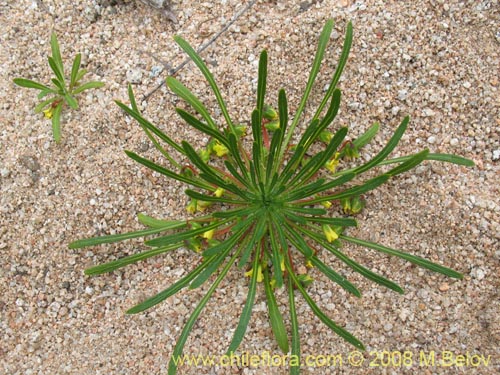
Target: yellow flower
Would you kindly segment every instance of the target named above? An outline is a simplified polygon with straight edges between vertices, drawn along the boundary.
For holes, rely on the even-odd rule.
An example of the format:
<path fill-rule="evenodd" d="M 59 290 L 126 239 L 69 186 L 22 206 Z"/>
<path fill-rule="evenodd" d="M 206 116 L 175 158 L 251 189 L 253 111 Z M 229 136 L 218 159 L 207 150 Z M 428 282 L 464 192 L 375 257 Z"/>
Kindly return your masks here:
<path fill-rule="evenodd" d="M 330 242 L 330 243 L 338 239 L 338 235 L 328 224 L 324 224 L 322 227 L 324 233 L 328 242 Z"/>
<path fill-rule="evenodd" d="M 329 161 L 325 163 L 325 167 L 330 171 L 333 173 L 334 173 L 339 163 L 339 159 L 340 154 L 337 152 L 332 160 Z"/>
<path fill-rule="evenodd" d="M 321 202 L 321 205 L 327 209 L 329 209 L 332 205 L 333 204 L 329 201 L 323 201 L 325 202 Z"/>
<path fill-rule="evenodd" d="M 257 282 L 262 282 L 264 278 L 262 272 L 261 266 L 259 264 L 257 271 Z M 254 271 L 253 268 L 251 269 L 245 273 L 245 276 L 250 277 L 252 276 Z"/>
<path fill-rule="evenodd" d="M 214 195 L 217 197 L 221 197 L 224 194 L 225 190 L 225 189 L 218 187 L 220 188 L 217 188 L 215 192 L 214 191 Z"/>
<path fill-rule="evenodd" d="M 213 147 L 213 151 L 215 152 L 217 156 L 221 157 L 227 154 L 228 152 L 228 148 L 223 145 L 217 142 Z"/>
<path fill-rule="evenodd" d="M 189 202 L 189 203 L 186 207 L 186 211 L 191 214 L 194 214 L 196 212 L 197 206 L 197 200 L 194 199 Z"/>
<path fill-rule="evenodd" d="M 307 260 L 306 265 L 307 268 L 312 268 L 314 267 L 310 260 Z"/>
<path fill-rule="evenodd" d="M 212 229 L 203 233 L 202 237 L 208 240 L 212 239 L 212 238 L 214 234 L 214 229 Z"/>
<path fill-rule="evenodd" d="M 50 119 L 53 117 L 53 108 L 51 107 L 47 108 L 49 109 L 43 110 L 43 111 L 45 118 Z"/>

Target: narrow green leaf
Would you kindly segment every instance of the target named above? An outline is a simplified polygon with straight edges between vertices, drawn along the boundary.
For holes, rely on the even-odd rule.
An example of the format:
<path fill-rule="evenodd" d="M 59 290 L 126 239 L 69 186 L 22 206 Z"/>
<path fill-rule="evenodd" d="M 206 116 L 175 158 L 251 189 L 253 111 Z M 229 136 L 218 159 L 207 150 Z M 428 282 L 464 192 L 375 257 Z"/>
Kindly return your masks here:
<path fill-rule="evenodd" d="M 272 330 L 274 334 L 279 347 L 284 352 L 282 353 L 287 353 L 289 349 L 288 339 L 286 329 L 283 320 L 283 318 L 279 310 L 274 293 L 270 284 L 268 270 L 269 269 L 265 268 L 263 269 L 265 292 L 266 292 L 268 311 Z"/>
<path fill-rule="evenodd" d="M 52 116 L 52 125 L 53 137 L 56 142 L 59 143 L 61 139 L 60 120 L 63 103 L 61 101 L 54 109 Z"/>
<path fill-rule="evenodd" d="M 451 269 L 432 262 L 420 257 L 403 252 L 402 251 L 390 248 L 371 242 L 352 237 L 341 235 L 340 238 L 353 243 L 369 248 L 391 255 L 399 257 L 412 263 L 423 268 L 429 269 L 429 270 L 440 273 L 449 277 L 460 279 L 464 276 L 460 273 Z"/>
<path fill-rule="evenodd" d="M 325 24 L 320 37 L 317 49 L 310 74 L 300 103 L 288 132 L 285 139 L 285 147 L 282 151 L 284 150 L 289 143 L 307 102 L 310 93 L 320 68 L 322 59 L 333 27 L 333 20 L 329 19 Z M 280 158 L 281 161 L 283 155 L 281 153 Z"/>
<path fill-rule="evenodd" d="M 430 150 L 426 149 L 414 155 L 409 159 L 402 163 L 396 167 L 390 170 L 386 173 L 392 177 L 402 173 L 415 167 L 423 161 L 424 161 L 427 156 Z"/>
<path fill-rule="evenodd" d="M 74 88 L 77 82 L 76 80 L 78 75 L 79 67 L 80 69 L 81 59 L 81 55 L 79 52 L 75 57 L 72 66 L 70 82 L 70 87 L 71 89 Z"/>
<path fill-rule="evenodd" d="M 88 70 L 86 69 L 83 69 L 79 70 L 75 79 L 75 82 L 78 83 L 88 72 Z"/>
<path fill-rule="evenodd" d="M 54 92 L 52 89 L 40 83 L 27 79 L 19 78 L 15 78 L 13 81 L 15 84 L 21 87 L 36 89 L 49 92 Z"/>
<path fill-rule="evenodd" d="M 163 141 L 172 147 L 180 153 L 185 154 L 183 148 L 175 142 L 169 137 L 155 126 L 143 117 L 140 112 L 130 108 L 124 104 L 118 101 L 114 102 L 125 112 L 137 121 L 143 129 L 146 129 L 159 137 Z"/>
<path fill-rule="evenodd" d="M 74 97 L 68 94 L 63 96 L 67 104 L 73 109 L 78 109 L 78 103 Z"/>
<path fill-rule="evenodd" d="M 311 222 L 315 222 L 337 226 L 348 227 L 355 227 L 357 226 L 357 222 L 356 220 L 351 218 L 323 217 L 307 217 L 307 220 Z"/>
<path fill-rule="evenodd" d="M 254 304 L 257 287 L 257 280 L 258 272 L 253 272 L 251 278 L 248 290 L 246 301 L 243 309 L 236 329 L 234 333 L 226 354 L 229 355 L 237 350 L 246 332 L 251 315 L 253 306 Z M 258 253 L 254 255 L 253 268 L 255 271 L 258 267 L 259 262 L 259 258 Z"/>
<path fill-rule="evenodd" d="M 365 348 L 361 341 L 360 341 L 354 336 L 349 332 L 335 323 L 323 313 L 320 309 L 311 298 L 307 292 L 302 286 L 300 282 L 296 277 L 293 272 L 293 271 L 288 263 L 286 264 L 289 274 L 293 281 L 296 287 L 302 295 L 313 312 L 322 322 L 338 335 L 348 342 L 355 346 L 357 349 L 365 350 Z"/>
<path fill-rule="evenodd" d="M 129 82 L 128 87 L 127 91 L 132 111 L 137 112 L 135 113 L 140 114 L 133 91 L 132 85 Z"/>
<path fill-rule="evenodd" d="M 266 91 L 267 81 L 267 51 L 263 50 L 260 55 L 259 64 L 258 74 L 257 95 L 256 108 L 259 114 L 258 123 L 260 126 L 262 123 L 262 116 L 264 109 L 264 104 Z"/>
<path fill-rule="evenodd" d="M 145 251 L 140 253 L 127 256 L 114 261 L 109 262 L 86 269 L 85 272 L 86 275 L 97 275 L 110 272 L 123 267 L 130 264 L 135 263 L 166 252 L 177 249 L 183 245 L 183 243 L 178 243 L 167 246 L 157 248 Z"/>
<path fill-rule="evenodd" d="M 183 349 L 186 342 L 189 334 L 193 327 L 195 322 L 210 298 L 233 264 L 235 259 L 239 254 L 237 251 L 233 256 L 228 262 L 208 291 L 199 303 L 189 318 L 180 335 L 176 344 L 171 358 L 169 362 L 168 371 L 168 375 L 175 375 L 177 368 L 177 361 L 173 359 L 179 359 L 182 355 Z"/>
<path fill-rule="evenodd" d="M 60 82 L 64 82 L 64 70 L 63 63 L 59 46 L 57 39 L 56 33 L 52 31 L 51 35 L 51 39 L 50 43 L 51 45 L 52 57 L 49 57 L 49 62 L 50 64 L 50 59 L 52 59 L 55 65 L 55 70 L 53 69 L 57 77 L 59 72 L 62 78 Z"/>
<path fill-rule="evenodd" d="M 89 81 L 91 82 L 87 82 L 75 88 L 72 92 L 73 95 L 76 95 L 86 90 L 91 89 L 96 89 L 104 87 L 106 85 L 102 82 L 94 81 Z"/>
<path fill-rule="evenodd" d="M 236 200 L 230 199 L 223 197 L 218 197 L 211 195 L 202 194 L 197 192 L 190 189 L 186 189 L 188 190 L 185 190 L 185 194 L 192 198 L 208 202 L 215 202 L 233 204 L 246 204 L 247 202 L 240 200 Z"/>
<path fill-rule="evenodd" d="M 173 227 L 156 227 L 148 229 L 124 233 L 120 234 L 109 235 L 84 239 L 78 240 L 73 242 L 69 244 L 69 249 L 75 249 L 85 247 L 98 245 L 108 243 L 112 243 L 135 238 L 143 237 L 154 234 L 160 233 L 164 231 L 169 229 L 173 229 Z"/>
<path fill-rule="evenodd" d="M 40 103 L 36 106 L 34 111 L 35 113 L 39 113 L 45 109 L 45 107 L 49 106 L 50 105 L 54 102 L 58 100 L 58 98 L 56 97 L 52 97 Z"/>
<path fill-rule="evenodd" d="M 269 234 L 271 251 L 272 257 L 271 257 L 273 268 L 273 274 L 275 281 L 275 288 L 281 288 L 283 284 L 283 271 L 281 268 L 281 260 L 285 249 L 282 249 L 279 242 L 275 232 L 273 223 L 269 222 L 268 226 L 269 228 L 268 230 Z"/>
<path fill-rule="evenodd" d="M 176 282 L 166 289 L 152 297 L 146 300 L 127 310 L 126 314 L 136 314 L 146 310 L 158 304 L 179 291 L 188 285 L 207 265 L 212 259 L 206 259 L 193 270 L 185 276 Z"/>
<path fill-rule="evenodd" d="M 138 221 L 142 224 L 151 228 L 175 229 L 183 228 L 187 226 L 187 222 L 184 220 L 169 220 L 157 219 L 139 212 L 138 217 Z"/>
<path fill-rule="evenodd" d="M 472 160 L 459 156 L 450 154 L 442 154 L 430 153 L 426 156 L 425 160 L 429 160 L 445 162 L 471 167 L 476 166 Z M 386 165 L 396 163 L 401 163 L 406 161 L 412 157 L 410 156 L 400 157 L 391 159 L 387 159 L 379 163 L 379 165 Z"/>
<path fill-rule="evenodd" d="M 329 98 L 332 94 L 336 87 L 339 81 L 348 58 L 352 43 L 353 36 L 353 32 L 352 23 L 348 22 L 343 47 L 336 70 L 333 76 L 328 89 L 324 97 L 313 118 L 319 118 L 320 115 L 324 107 L 327 103 Z"/>
<path fill-rule="evenodd" d="M 315 255 L 311 259 L 312 264 L 320 271 L 328 277 L 328 278 L 336 283 L 344 289 L 357 297 L 361 297 L 361 293 L 352 283 L 319 260 Z"/>
<path fill-rule="evenodd" d="M 313 199 L 308 201 L 308 204 L 319 203 L 328 200 L 337 200 L 348 197 L 363 194 L 367 192 L 376 188 L 386 182 L 391 176 L 384 174 L 373 178 L 367 181 L 361 185 L 357 185 L 351 188 L 345 190 L 339 193 L 334 194 Z"/>
<path fill-rule="evenodd" d="M 322 236 L 298 226 L 296 226 L 297 231 L 308 236 L 313 239 L 324 248 L 334 255 L 340 260 L 357 272 L 368 279 L 397 292 L 403 295 L 404 290 L 398 285 L 392 281 L 385 278 L 379 275 L 359 264 L 347 256 L 339 250 L 334 246 L 327 242 Z M 298 238 L 301 238 L 299 234 L 297 234 Z"/>
<path fill-rule="evenodd" d="M 367 144 L 375 137 L 379 130 L 380 126 L 378 123 L 374 123 L 368 130 L 352 142 L 359 150 L 361 148 Z M 344 149 L 341 153 L 341 154 L 345 153 Z"/>
<path fill-rule="evenodd" d="M 174 36 L 174 39 L 179 45 L 188 55 L 195 63 L 202 73 L 208 82 L 210 86 L 216 97 L 217 101 L 225 119 L 228 126 L 231 130 L 234 135 L 235 132 L 234 127 L 230 118 L 227 108 L 220 92 L 211 72 L 209 70 L 206 65 L 200 57 L 192 47 L 183 39 L 179 36 Z"/>
<path fill-rule="evenodd" d="M 410 120 L 409 116 L 406 116 L 401 123 L 385 147 L 373 158 L 370 161 L 363 165 L 354 169 L 353 172 L 359 175 L 360 174 L 372 168 L 377 165 L 381 162 L 392 152 L 399 142 L 405 131 Z"/>
<path fill-rule="evenodd" d="M 196 236 L 201 234 L 212 229 L 215 229 L 220 226 L 225 224 L 230 220 L 223 220 L 218 222 L 212 223 L 197 229 L 193 229 L 160 237 L 155 238 L 151 240 L 145 241 L 146 245 L 154 247 L 159 247 L 182 241 Z"/>
<path fill-rule="evenodd" d="M 195 109 L 203 118 L 208 125 L 214 129 L 218 129 L 214 121 L 206 108 L 194 94 L 190 90 L 177 80 L 173 77 L 167 77 L 166 82 L 168 87 L 177 95 L 183 99 Z"/>
<path fill-rule="evenodd" d="M 295 297 L 294 293 L 293 280 L 289 276 L 288 281 L 289 307 L 291 326 L 291 357 L 298 359 L 300 358 L 300 341 L 299 326 L 295 303 Z M 300 375 L 300 364 L 294 365 L 294 361 L 290 366 L 290 375 Z"/>
<path fill-rule="evenodd" d="M 53 58 L 49 56 L 48 59 L 49 65 L 52 70 L 57 78 L 57 79 L 61 84 L 64 88 L 65 79 L 64 78 L 64 74 L 62 70 L 60 70 L 60 68 L 57 63 Z"/>
<path fill-rule="evenodd" d="M 205 189 L 210 190 L 215 190 L 211 186 L 204 183 L 200 181 L 177 174 L 165 168 L 160 166 L 153 162 L 147 159 L 143 158 L 139 156 L 133 152 L 125 150 L 125 154 L 134 160 L 150 169 L 173 179 Z"/>
<path fill-rule="evenodd" d="M 203 123 L 187 112 L 180 108 L 176 108 L 176 111 L 181 117 L 185 121 L 190 125 L 217 140 L 229 149 L 230 148 L 228 139 L 217 129 L 215 129 Z"/>

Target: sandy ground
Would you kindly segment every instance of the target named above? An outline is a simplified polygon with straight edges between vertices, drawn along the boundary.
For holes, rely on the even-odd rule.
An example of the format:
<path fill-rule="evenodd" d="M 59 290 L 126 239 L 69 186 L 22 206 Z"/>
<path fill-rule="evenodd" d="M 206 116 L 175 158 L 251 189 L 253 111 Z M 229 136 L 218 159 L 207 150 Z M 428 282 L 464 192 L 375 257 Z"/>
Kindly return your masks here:
<path fill-rule="evenodd" d="M 360 227 L 353 234 L 417 254 L 463 272 L 465 279 L 458 281 L 412 267 L 408 263 L 354 247 L 346 249 L 356 260 L 402 285 L 407 293 L 401 296 L 346 271 L 363 292 L 363 299 L 352 298 L 318 274 L 309 292 L 332 319 L 349 329 L 368 346 L 360 368 L 347 361 L 352 349 L 315 318 L 302 299 L 298 301 L 304 355 L 340 355 L 343 363 L 303 367 L 303 373 L 448 374 L 458 373 L 491 374 L 499 372 L 500 312 L 499 278 L 500 266 L 499 138 L 500 6 L 499 1 L 385 1 L 319 0 L 315 1 L 259 1 L 203 53 L 219 83 L 234 119 L 247 124 L 254 100 L 258 54 L 266 47 L 270 55 L 269 101 L 274 102 L 280 86 L 287 90 L 292 111 L 297 106 L 313 57 L 320 30 L 328 17 L 337 21 L 313 101 L 317 101 L 335 67 L 347 21 L 352 19 L 356 36 L 342 83 L 343 102 L 336 126 L 347 123 L 354 137 L 378 120 L 383 126 L 374 143 L 364 151 L 363 158 L 376 154 L 406 113 L 412 115 L 412 123 L 394 155 L 402 155 L 428 147 L 434 152 L 455 153 L 475 160 L 475 169 L 429 162 L 367 195 L 368 205 L 359 218 Z M 126 84 L 131 81 L 139 99 L 164 79 L 163 62 L 175 67 L 185 58 L 171 38 L 177 32 L 197 47 L 211 38 L 246 4 L 240 0 L 228 0 L 217 2 L 173 1 L 176 24 L 153 8 L 135 1 L 6 0 L 1 2 L 0 93 L 0 224 L 0 374 L 164 374 L 176 340 L 189 314 L 206 289 L 183 292 L 143 315 L 126 316 L 123 311 L 179 279 L 196 259 L 186 250 L 147 261 L 101 277 L 89 278 L 82 273 L 86 267 L 134 252 L 140 245 L 135 242 L 70 251 L 67 244 L 77 238 L 140 229 L 135 215 L 140 212 L 161 217 L 185 217 L 183 186 L 151 173 L 128 159 L 122 150 L 128 149 L 157 158 L 140 127 L 121 114 L 112 99 L 126 100 Z M 80 110 L 63 112 L 63 143 L 53 143 L 49 121 L 33 113 L 37 93 L 14 86 L 12 78 L 23 77 L 48 82 L 49 34 L 56 30 L 66 62 L 79 51 L 91 78 L 105 81 L 106 88 L 82 95 Z M 225 352 L 246 295 L 246 279 L 234 269 L 203 313 L 187 343 L 185 353 L 220 356 Z M 178 100 L 164 88 L 140 103 L 145 115 L 177 139 L 188 139 L 201 146 L 206 140 L 186 127 L 172 112 Z M 240 352 L 250 355 L 279 354 L 268 323 L 263 290 L 259 289 L 255 310 Z M 180 367 L 179 374 L 285 374 L 288 367 L 263 365 Z M 216 105 L 195 65 L 189 63 L 176 76 L 206 100 L 209 109 Z M 461 366 L 459 355 L 489 358 L 488 363 L 471 360 Z M 286 295 L 280 292 L 278 297 L 285 311 Z M 454 363 L 441 362 L 452 351 Z M 344 269 L 339 262 L 329 258 L 329 264 Z M 399 365 L 398 356 L 410 359 Z M 435 363 L 426 360 L 435 352 Z"/>

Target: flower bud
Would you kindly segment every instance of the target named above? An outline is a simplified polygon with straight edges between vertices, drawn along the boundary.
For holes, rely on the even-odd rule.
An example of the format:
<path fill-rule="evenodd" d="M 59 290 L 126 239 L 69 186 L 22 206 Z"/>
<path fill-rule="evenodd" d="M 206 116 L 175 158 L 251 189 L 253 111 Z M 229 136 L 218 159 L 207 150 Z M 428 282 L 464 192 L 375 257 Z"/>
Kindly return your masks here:
<path fill-rule="evenodd" d="M 213 146 L 213 150 L 219 158 L 227 154 L 229 151 L 226 147 L 218 142 L 215 142 L 217 143 Z"/>
<path fill-rule="evenodd" d="M 324 224 L 322 227 L 323 231 L 328 242 L 330 243 L 338 239 L 338 235 L 328 224 Z"/>
<path fill-rule="evenodd" d="M 279 117 L 278 114 L 275 109 L 270 106 L 266 104 L 265 103 L 263 110 L 263 117 L 268 120 L 273 121 L 278 120 Z"/>

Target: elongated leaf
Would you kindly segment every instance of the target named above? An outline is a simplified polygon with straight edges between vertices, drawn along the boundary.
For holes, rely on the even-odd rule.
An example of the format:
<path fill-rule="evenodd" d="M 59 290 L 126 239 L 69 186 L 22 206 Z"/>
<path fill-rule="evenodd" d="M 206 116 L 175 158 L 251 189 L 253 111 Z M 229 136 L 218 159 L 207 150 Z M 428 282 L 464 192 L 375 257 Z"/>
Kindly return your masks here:
<path fill-rule="evenodd" d="M 363 165 L 354 169 L 353 172 L 359 175 L 360 174 L 372 168 L 377 165 L 381 162 L 392 152 L 399 142 L 405 131 L 410 120 L 409 116 L 406 116 L 401 123 L 385 147 L 373 158 L 370 161 Z"/>
<path fill-rule="evenodd" d="M 55 91 L 50 88 L 40 83 L 27 79 L 19 78 L 15 78 L 13 81 L 15 84 L 22 87 L 36 89 L 49 92 L 53 92 Z"/>
<path fill-rule="evenodd" d="M 402 163 L 396 167 L 388 171 L 387 174 L 391 176 L 395 176 L 402 173 L 415 167 L 423 161 L 424 161 L 427 156 L 429 152 L 430 151 L 426 149 L 414 155 L 409 159 Z"/>
<path fill-rule="evenodd" d="M 183 245 L 183 243 L 178 243 L 167 246 L 153 249 L 145 251 L 140 253 L 127 256 L 114 261 L 109 262 L 86 269 L 85 272 L 86 275 L 96 275 L 114 271 L 115 270 L 130 264 L 135 263 L 166 252 L 177 249 Z"/>
<path fill-rule="evenodd" d="M 352 142 L 359 150 L 361 148 L 367 144 L 375 137 L 379 130 L 380 126 L 378 123 L 374 123 L 368 130 Z M 345 150 L 346 149 L 342 150 L 341 155 L 345 154 Z"/>
<path fill-rule="evenodd" d="M 78 109 L 78 103 L 73 96 L 72 96 L 68 94 L 63 96 L 67 104 L 73 109 Z"/>
<path fill-rule="evenodd" d="M 263 50 L 260 55 L 259 63 L 258 76 L 257 93 L 256 108 L 259 114 L 258 123 L 260 126 L 262 123 L 262 117 L 264 109 L 264 105 L 267 83 L 267 51 Z M 263 146 L 260 143 L 259 146 Z"/>
<path fill-rule="evenodd" d="M 229 149 L 230 148 L 228 139 L 217 129 L 215 129 L 203 123 L 187 112 L 180 108 L 176 108 L 176 111 L 188 124 L 201 131 L 217 140 Z"/>
<path fill-rule="evenodd" d="M 300 341 L 299 326 L 295 303 L 295 297 L 294 292 L 293 281 L 290 276 L 288 279 L 289 308 L 291 325 L 291 358 L 300 358 Z M 290 375 L 300 375 L 300 364 L 295 364 L 293 361 L 290 365 Z"/>
<path fill-rule="evenodd" d="M 357 272 L 368 279 L 397 292 L 403 295 L 404 290 L 398 285 L 392 281 L 385 278 L 379 275 L 354 261 L 339 250 L 334 246 L 330 244 L 320 235 L 311 231 L 307 230 L 302 227 L 296 226 L 297 231 L 308 236 L 316 241 L 324 248 L 334 255 L 340 260 Z M 299 234 L 296 235 L 301 238 Z"/>
<path fill-rule="evenodd" d="M 157 219 L 147 215 L 140 213 L 138 215 L 138 221 L 142 224 L 151 228 L 175 229 L 183 228 L 187 226 L 187 222 L 184 220 L 169 220 Z"/>
<path fill-rule="evenodd" d="M 208 125 L 214 129 L 218 129 L 214 121 L 206 108 L 201 102 L 190 90 L 177 80 L 172 77 L 167 77 L 166 81 L 169 88 L 177 95 L 183 99 L 195 109 L 203 118 Z"/>
<path fill-rule="evenodd" d="M 286 250 L 281 248 L 281 247 L 275 232 L 273 223 L 269 223 L 269 229 L 268 229 L 270 241 L 271 253 L 272 257 L 271 258 L 273 266 L 273 274 L 275 281 L 275 288 L 281 288 L 283 284 L 283 271 L 281 268 L 281 262 L 284 250 Z"/>
<path fill-rule="evenodd" d="M 60 120 L 63 103 L 61 101 L 54 109 L 52 116 L 52 123 L 53 137 L 56 142 L 59 143 L 61 139 Z"/>
<path fill-rule="evenodd" d="M 355 227 L 357 226 L 357 222 L 356 220 L 351 218 L 321 217 L 307 217 L 307 220 L 311 222 L 315 222 L 332 225 L 337 226 L 348 227 L 350 226 Z"/>
<path fill-rule="evenodd" d="M 224 268 L 219 275 L 205 295 L 199 303 L 189 318 L 180 335 L 174 348 L 172 356 L 169 362 L 168 371 L 168 375 L 175 375 L 177 368 L 177 361 L 181 356 L 186 342 L 189 334 L 193 327 L 195 322 L 212 295 L 231 267 L 239 253 L 235 252 L 233 256 L 227 263 Z"/>
<path fill-rule="evenodd" d="M 310 204 L 321 202 L 328 200 L 337 200 L 348 197 L 362 194 L 374 189 L 386 182 L 391 176 L 384 174 L 373 178 L 367 181 L 361 185 L 357 185 L 351 188 L 347 189 L 342 192 L 331 195 L 321 197 L 313 199 L 307 202 Z"/>
<path fill-rule="evenodd" d="M 331 280 L 339 285 L 347 291 L 351 293 L 357 297 L 361 297 L 360 291 L 351 283 L 347 279 L 340 275 L 332 269 L 319 260 L 315 255 L 311 259 L 312 264 L 320 271 L 324 274 Z"/>
<path fill-rule="evenodd" d="M 440 273 L 449 277 L 460 279 L 464 276 L 460 273 L 451 269 L 432 262 L 426 259 L 413 255 L 394 249 L 383 246 L 382 245 L 367 241 L 356 238 L 343 235 L 340 235 L 340 238 L 353 243 L 369 248 L 391 255 L 399 257 L 423 268 L 429 269 L 429 270 Z"/>
<path fill-rule="evenodd" d="M 88 72 L 88 70 L 86 69 L 83 69 L 79 70 L 75 79 L 75 82 L 78 83 Z"/>
<path fill-rule="evenodd" d="M 104 87 L 106 85 L 102 82 L 96 81 L 89 81 L 91 82 L 87 82 L 75 88 L 72 92 L 73 95 L 76 95 L 86 90 L 91 89 L 96 89 Z"/>
<path fill-rule="evenodd" d="M 208 202 L 215 202 L 233 204 L 248 204 L 245 201 L 229 199 L 224 197 L 218 197 L 211 195 L 202 194 L 192 190 L 188 189 L 186 191 L 185 189 L 185 194 L 192 198 Z"/>
<path fill-rule="evenodd" d="M 267 300 L 268 311 L 270 319 L 271 327 L 277 341 L 278 345 L 283 352 L 283 353 L 287 353 L 289 349 L 288 339 L 286 329 L 283 320 L 283 318 L 279 310 L 274 293 L 271 287 L 269 278 L 268 269 L 264 268 L 263 272 L 264 278 L 264 284 Z"/>
<path fill-rule="evenodd" d="M 58 81 L 60 82 L 62 87 L 64 87 L 65 82 L 64 75 L 63 71 L 61 70 L 57 63 L 53 58 L 49 56 L 48 59 L 49 65 L 52 70 L 57 78 Z"/>
<path fill-rule="evenodd" d="M 36 106 L 34 111 L 35 113 L 39 113 L 45 109 L 45 107 L 49 106 L 50 105 L 54 102 L 58 100 L 57 97 L 52 97 L 40 103 Z"/>
<path fill-rule="evenodd" d="M 150 169 L 166 176 L 182 182 L 196 186 L 208 190 L 216 190 L 211 186 L 198 180 L 197 180 L 180 175 L 165 168 L 160 166 L 153 162 L 147 159 L 143 158 L 139 156 L 133 152 L 125 150 L 125 154 L 134 160 Z"/>
<path fill-rule="evenodd" d="M 76 85 L 77 81 L 76 81 L 81 62 L 81 55 L 79 52 L 75 57 L 72 66 L 70 81 L 70 88 L 72 89 Z"/>
<path fill-rule="evenodd" d="M 58 40 L 57 42 L 57 37 L 55 32 L 51 32 L 51 39 L 50 43 L 51 45 L 52 57 L 49 57 L 49 64 L 51 59 L 54 61 L 55 69 L 53 68 L 55 74 L 58 76 L 58 74 L 62 77 L 61 82 L 65 83 L 64 82 L 64 70 L 63 63 L 60 50 Z"/>
<path fill-rule="evenodd" d="M 252 274 L 244 307 L 241 314 L 237 327 L 234 333 L 226 354 L 229 355 L 237 350 L 246 332 L 251 315 L 253 306 L 254 304 L 257 287 L 257 280 L 258 272 L 253 272 Z M 259 262 L 259 258 L 258 253 L 254 255 L 253 266 L 252 270 L 257 270 Z"/>
<path fill-rule="evenodd" d="M 232 133 L 235 133 L 234 127 L 231 120 L 224 101 L 212 74 L 209 70 L 206 65 L 200 57 L 192 47 L 183 39 L 179 36 L 174 36 L 174 39 L 179 45 L 188 55 L 192 59 L 205 77 L 216 97 L 217 101 L 225 119 L 228 126 L 231 129 Z"/>
<path fill-rule="evenodd" d="M 302 98 L 284 142 L 285 148 L 281 150 L 283 151 L 289 143 L 295 129 L 301 116 L 307 102 L 310 93 L 320 68 L 322 59 L 333 27 L 333 20 L 329 19 L 325 24 L 320 37 L 317 49 L 310 74 Z M 280 161 L 282 158 L 282 153 L 280 156 Z"/>
<path fill-rule="evenodd" d="M 179 291 L 185 287 L 208 265 L 211 260 L 211 257 L 200 264 L 193 270 L 185 276 L 176 282 L 166 289 L 152 297 L 133 307 L 126 312 L 128 314 L 136 314 L 146 310 L 154 306 L 163 301 L 169 297 L 175 294 Z"/>
<path fill-rule="evenodd" d="M 133 91 L 132 85 L 129 82 L 128 87 L 127 91 L 132 111 L 137 112 L 135 113 L 140 114 Z"/>
<path fill-rule="evenodd" d="M 79 240 L 73 242 L 69 244 L 69 249 L 75 249 L 85 247 L 98 245 L 108 243 L 112 243 L 135 238 L 143 237 L 154 234 L 160 233 L 164 231 L 169 229 L 173 229 L 174 227 L 157 227 L 153 228 L 125 233 L 102 236 Z"/>
<path fill-rule="evenodd" d="M 229 222 L 229 220 L 222 220 L 217 222 L 209 224 L 200 228 L 195 229 L 187 230 L 183 232 L 171 234 L 146 241 L 146 245 L 154 247 L 159 247 L 182 241 L 196 236 L 202 234 L 207 231 L 214 229 Z"/>
<path fill-rule="evenodd" d="M 328 89 L 324 97 L 313 118 L 319 118 L 320 115 L 329 98 L 332 94 L 336 87 L 339 81 L 348 58 L 352 43 L 353 35 L 353 31 L 352 24 L 350 21 L 347 25 L 347 27 L 343 47 L 336 70 L 333 76 Z"/>
<path fill-rule="evenodd" d="M 365 350 L 365 348 L 361 341 L 360 341 L 354 336 L 349 332 L 335 323 L 322 312 L 302 286 L 299 281 L 294 274 L 293 271 L 287 263 L 288 272 L 294 283 L 296 287 L 302 295 L 313 312 L 319 319 L 339 336 L 359 349 Z"/>
<path fill-rule="evenodd" d="M 442 154 L 430 153 L 426 156 L 425 160 L 431 160 L 451 163 L 464 166 L 471 167 L 476 166 L 472 160 L 460 156 L 449 154 Z M 397 158 L 387 159 L 379 163 L 379 165 L 386 165 L 396 163 L 401 163 L 406 161 L 411 158 L 411 154 L 410 156 L 399 157 Z"/>
<path fill-rule="evenodd" d="M 158 136 L 159 138 L 179 152 L 185 154 L 183 148 L 175 142 L 168 136 L 147 120 L 141 115 L 139 111 L 134 110 L 130 108 L 124 104 L 118 101 L 114 102 L 124 111 L 133 118 L 140 124 L 143 129 L 150 131 L 154 134 Z"/>

